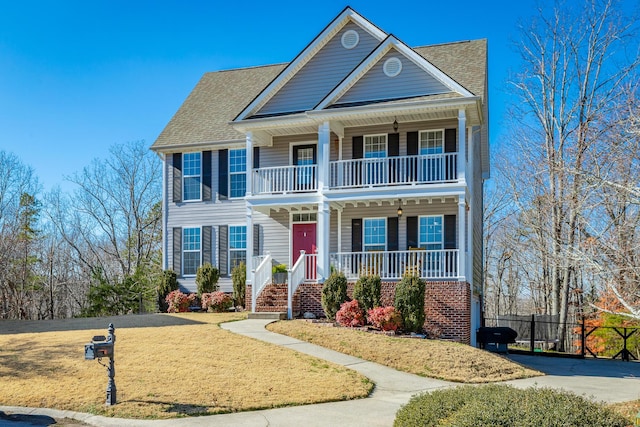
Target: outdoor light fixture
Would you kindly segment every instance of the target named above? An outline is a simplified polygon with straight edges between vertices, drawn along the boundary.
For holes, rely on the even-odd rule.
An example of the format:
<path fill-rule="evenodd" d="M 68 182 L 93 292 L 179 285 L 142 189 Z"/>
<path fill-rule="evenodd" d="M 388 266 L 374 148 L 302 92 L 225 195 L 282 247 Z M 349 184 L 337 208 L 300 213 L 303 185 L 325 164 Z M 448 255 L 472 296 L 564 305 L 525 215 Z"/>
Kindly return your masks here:
<path fill-rule="evenodd" d="M 394 132 L 397 132 L 398 128 L 398 123 L 396 119 L 394 117 L 393 128 Z"/>
<path fill-rule="evenodd" d="M 403 213 L 402 207 L 401 204 L 401 200 L 398 201 L 399 205 L 397 211 L 398 218 L 399 217 L 401 217 Z"/>

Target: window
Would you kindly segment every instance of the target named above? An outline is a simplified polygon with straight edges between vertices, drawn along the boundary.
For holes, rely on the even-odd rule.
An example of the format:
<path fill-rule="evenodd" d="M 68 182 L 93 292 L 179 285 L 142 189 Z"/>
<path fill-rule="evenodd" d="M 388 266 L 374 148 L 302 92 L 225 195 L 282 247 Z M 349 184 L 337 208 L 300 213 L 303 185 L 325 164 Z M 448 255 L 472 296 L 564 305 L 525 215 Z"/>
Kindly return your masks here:
<path fill-rule="evenodd" d="M 230 186 L 230 198 L 237 198 L 244 197 L 246 192 L 246 149 L 236 149 L 234 150 L 229 150 L 229 164 Z"/>
<path fill-rule="evenodd" d="M 183 200 L 201 200 L 201 152 L 196 152 L 194 153 L 184 153 L 183 158 L 184 165 L 183 166 Z"/>
<path fill-rule="evenodd" d="M 419 216 L 419 247 L 428 250 L 439 250 L 443 249 L 443 216 Z"/>
<path fill-rule="evenodd" d="M 369 136 L 364 136 L 364 158 L 379 158 L 386 157 L 387 148 L 386 145 L 386 135 L 373 135 Z"/>
<path fill-rule="evenodd" d="M 364 251 L 382 251 L 386 250 L 386 218 L 365 218 L 363 221 L 364 234 L 363 239 L 363 247 Z"/>
<path fill-rule="evenodd" d="M 229 226 L 229 253 L 230 271 L 242 262 L 246 262 L 246 226 Z"/>
<path fill-rule="evenodd" d="M 182 264 L 183 268 L 182 275 L 187 276 L 195 275 L 200 265 L 201 255 L 201 228 L 183 228 L 183 240 L 182 244 L 183 256 L 183 260 Z"/>
<path fill-rule="evenodd" d="M 430 131 L 420 131 L 420 155 L 440 154 L 443 153 L 443 142 L 444 138 L 443 134 L 443 130 L 434 130 Z"/>
<path fill-rule="evenodd" d="M 438 181 L 442 180 L 444 166 L 443 162 L 444 158 L 438 154 L 444 153 L 443 143 L 444 137 L 444 130 L 435 130 L 431 131 L 420 131 L 420 155 L 430 156 L 422 159 L 420 163 L 420 178 L 422 181 L 429 182 Z"/>

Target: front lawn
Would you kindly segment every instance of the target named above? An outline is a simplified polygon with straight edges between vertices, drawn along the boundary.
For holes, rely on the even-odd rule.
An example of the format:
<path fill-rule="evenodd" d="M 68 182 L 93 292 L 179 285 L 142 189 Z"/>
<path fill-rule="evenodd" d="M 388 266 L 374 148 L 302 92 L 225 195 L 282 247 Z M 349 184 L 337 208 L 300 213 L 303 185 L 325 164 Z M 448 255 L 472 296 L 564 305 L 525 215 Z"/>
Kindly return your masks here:
<path fill-rule="evenodd" d="M 427 377 L 466 383 L 481 383 L 503 381 L 542 375 L 540 372 L 524 367 L 505 358 L 467 345 L 445 341 L 394 337 L 342 327 L 331 327 L 302 320 L 276 322 L 267 326 L 268 330 L 286 335 L 343 353 L 388 366 L 395 369 Z"/>
<path fill-rule="evenodd" d="M 107 379 L 106 369 L 94 361 L 84 361 L 84 345 L 95 335 L 106 335 L 107 319 L 76 319 L 72 321 L 6 322 L 0 336 L 0 405 L 63 409 L 126 418 L 167 418 L 251 410 L 367 397 L 373 386 L 369 380 L 349 369 L 307 355 L 221 330 L 218 323 L 246 318 L 245 314 L 190 313 L 177 315 L 161 315 L 127 316 L 113 321 L 116 329 L 115 364 L 118 403 L 111 407 L 105 406 Z M 39 331 L 21 333 L 19 327 Z"/>

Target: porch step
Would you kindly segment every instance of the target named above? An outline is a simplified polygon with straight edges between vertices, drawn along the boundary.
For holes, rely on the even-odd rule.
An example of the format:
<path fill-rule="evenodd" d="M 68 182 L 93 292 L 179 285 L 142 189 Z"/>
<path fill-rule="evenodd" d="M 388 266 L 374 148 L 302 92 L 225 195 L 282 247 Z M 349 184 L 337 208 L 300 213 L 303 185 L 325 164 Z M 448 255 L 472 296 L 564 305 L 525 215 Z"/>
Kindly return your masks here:
<path fill-rule="evenodd" d="M 248 319 L 265 319 L 284 320 L 288 317 L 286 312 L 253 312 L 248 314 Z"/>

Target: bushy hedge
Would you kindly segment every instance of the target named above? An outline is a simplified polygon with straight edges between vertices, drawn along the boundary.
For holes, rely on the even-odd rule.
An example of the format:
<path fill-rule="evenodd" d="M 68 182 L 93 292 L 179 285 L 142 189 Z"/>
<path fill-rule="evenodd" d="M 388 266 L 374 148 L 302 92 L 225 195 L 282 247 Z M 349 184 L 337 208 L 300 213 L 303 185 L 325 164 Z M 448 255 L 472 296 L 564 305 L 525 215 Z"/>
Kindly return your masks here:
<path fill-rule="evenodd" d="M 245 307 L 246 287 L 246 265 L 243 261 L 240 264 L 233 268 L 231 274 L 232 278 L 233 290 L 233 295 L 234 305 L 237 307 Z"/>
<path fill-rule="evenodd" d="M 207 262 L 200 266 L 197 270 L 196 275 L 196 280 L 198 297 L 205 293 L 211 293 L 219 290 L 219 286 L 217 284 L 219 280 L 220 275 L 218 269 L 212 266 L 212 264 Z"/>
<path fill-rule="evenodd" d="M 340 308 L 341 304 L 348 299 L 347 292 L 347 280 L 343 273 L 332 273 L 326 280 L 322 289 L 321 303 L 326 316 L 329 320 L 334 320 L 337 312 Z"/>
<path fill-rule="evenodd" d="M 398 284 L 396 289 L 394 306 L 401 316 L 403 325 L 405 330 L 415 332 L 421 332 L 425 319 L 424 303 L 425 293 L 425 282 L 417 276 L 413 276 L 405 275 Z"/>
<path fill-rule="evenodd" d="M 381 304 L 381 278 L 377 275 L 373 275 L 369 276 L 361 276 L 354 285 L 353 298 L 359 302 L 360 306 L 365 312 L 373 308 L 379 307 Z"/>
<path fill-rule="evenodd" d="M 630 425 L 629 421 L 602 404 L 592 402 L 583 397 L 568 392 L 541 388 L 518 389 L 504 385 L 487 385 L 483 386 L 464 386 L 421 394 L 412 398 L 409 403 L 399 410 L 394 423 L 395 427 L 405 427 L 454 426 L 458 427 L 495 426 L 530 427 L 551 426 L 623 427 Z"/>
<path fill-rule="evenodd" d="M 360 327 L 365 325 L 366 321 L 365 313 L 360 307 L 358 301 L 354 299 L 354 300 L 343 303 L 339 309 L 336 314 L 336 321 L 339 325 L 347 327 Z"/>

